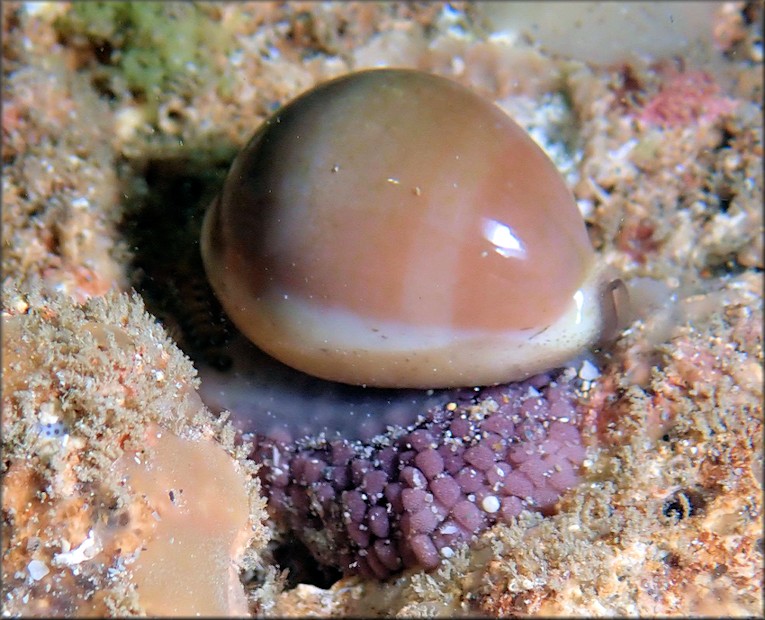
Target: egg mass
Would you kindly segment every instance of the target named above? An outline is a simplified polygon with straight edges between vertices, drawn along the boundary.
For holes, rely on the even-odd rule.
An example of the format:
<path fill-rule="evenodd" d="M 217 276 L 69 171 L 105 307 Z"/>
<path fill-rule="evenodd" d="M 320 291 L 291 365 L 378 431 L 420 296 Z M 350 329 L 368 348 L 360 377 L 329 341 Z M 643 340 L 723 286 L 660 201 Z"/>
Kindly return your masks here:
<path fill-rule="evenodd" d="M 239 330 L 262 350 L 294 368 L 325 379 L 368 386 L 429 388 L 493 384 L 522 379 L 565 362 L 597 338 L 603 324 L 602 275 L 575 200 L 555 166 L 519 125 L 494 104 L 449 79 L 413 70 L 375 69 L 349 74 L 319 85 L 285 105 L 264 122 L 233 163 L 222 190 L 205 215 L 201 248 L 208 278 L 224 309 Z"/>

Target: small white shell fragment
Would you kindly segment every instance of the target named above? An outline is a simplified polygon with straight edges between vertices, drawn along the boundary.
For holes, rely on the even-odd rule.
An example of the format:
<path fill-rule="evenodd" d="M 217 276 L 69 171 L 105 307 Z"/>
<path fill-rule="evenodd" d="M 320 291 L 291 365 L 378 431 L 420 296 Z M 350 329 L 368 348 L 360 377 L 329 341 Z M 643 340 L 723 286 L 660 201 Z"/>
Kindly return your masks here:
<path fill-rule="evenodd" d="M 440 553 L 444 558 L 448 559 L 454 556 L 454 552 L 452 548 L 447 546 L 445 546 L 440 549 Z"/>
<path fill-rule="evenodd" d="M 484 511 L 492 514 L 497 512 L 500 507 L 500 503 L 499 499 L 495 496 L 485 496 L 482 501 L 481 506 Z"/>
<path fill-rule="evenodd" d="M 47 575 L 50 571 L 47 565 L 43 562 L 39 560 L 33 560 L 29 562 L 27 567 L 30 577 L 33 581 L 37 581 L 41 579 Z"/>
<path fill-rule="evenodd" d="M 598 378 L 601 374 L 597 367 L 588 360 L 585 359 L 583 362 L 578 374 L 579 378 L 585 381 L 593 381 Z"/>
<path fill-rule="evenodd" d="M 77 547 L 71 551 L 55 554 L 53 560 L 55 564 L 74 565 L 81 563 L 94 557 L 99 551 L 95 539 L 93 529 L 88 533 L 88 537 Z"/>

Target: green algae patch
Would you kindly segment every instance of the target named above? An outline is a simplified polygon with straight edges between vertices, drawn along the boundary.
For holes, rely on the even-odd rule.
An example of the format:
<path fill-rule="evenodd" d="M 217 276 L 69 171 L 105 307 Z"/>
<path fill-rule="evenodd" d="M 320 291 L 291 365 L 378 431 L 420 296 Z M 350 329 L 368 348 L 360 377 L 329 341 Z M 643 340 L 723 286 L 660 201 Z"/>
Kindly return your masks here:
<path fill-rule="evenodd" d="M 215 7 L 191 2 L 75 2 L 69 11 L 56 20 L 56 28 L 65 40 L 73 40 L 85 46 L 90 46 L 98 63 L 103 66 L 110 81 L 124 80 L 124 85 L 137 96 L 148 96 L 169 90 L 181 93 L 201 78 L 209 79 L 213 72 L 214 59 L 221 53 L 225 54 L 230 40 L 224 28 L 216 18 L 218 12 Z M 110 88 L 115 91 L 121 90 L 116 82 Z"/>

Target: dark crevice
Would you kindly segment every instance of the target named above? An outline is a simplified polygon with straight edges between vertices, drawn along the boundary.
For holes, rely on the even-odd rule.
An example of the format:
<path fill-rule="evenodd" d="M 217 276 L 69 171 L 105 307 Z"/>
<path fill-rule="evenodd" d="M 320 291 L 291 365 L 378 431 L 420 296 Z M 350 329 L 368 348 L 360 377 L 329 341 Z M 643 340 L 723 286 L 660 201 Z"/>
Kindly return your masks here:
<path fill-rule="evenodd" d="M 288 570 L 286 588 L 291 589 L 300 584 L 312 585 L 326 590 L 342 577 L 341 572 L 336 569 L 320 565 L 302 543 L 295 539 L 283 542 L 274 552 L 274 559 L 282 570 Z"/>
<path fill-rule="evenodd" d="M 122 231 L 133 253 L 131 268 L 132 284 L 143 298 L 149 311 L 158 317 L 187 354 L 194 352 L 216 368 L 225 369 L 231 361 L 218 350 L 229 339 L 230 325 L 206 280 L 199 247 L 199 237 L 204 210 L 220 188 L 228 166 L 228 161 L 212 164 L 203 158 L 178 157 L 133 163 L 133 171 L 144 179 L 146 191 L 133 198 L 122 225 Z"/>

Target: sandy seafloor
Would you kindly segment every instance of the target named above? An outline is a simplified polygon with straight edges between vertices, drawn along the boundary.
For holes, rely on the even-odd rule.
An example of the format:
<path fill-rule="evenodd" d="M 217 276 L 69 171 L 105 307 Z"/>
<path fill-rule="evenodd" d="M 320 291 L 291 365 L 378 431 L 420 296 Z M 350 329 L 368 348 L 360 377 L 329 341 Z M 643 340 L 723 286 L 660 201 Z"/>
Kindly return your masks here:
<path fill-rule="evenodd" d="M 521 32 L 531 13 L 458 3 L 251 3 L 124 5 L 88 13 L 62 3 L 3 2 L 2 204 L 3 329 L 2 602 L 3 615 L 208 614 L 404 616 L 459 615 L 756 615 L 762 613 L 762 317 L 763 226 L 762 221 L 762 2 L 676 5 L 675 14 L 641 22 L 638 4 L 625 22 L 585 7 L 573 18 L 556 3 L 543 28 Z M 552 517 L 526 514 L 512 524 L 497 525 L 430 574 L 410 570 L 382 584 L 345 577 L 327 589 L 283 579 L 267 552 L 270 533 L 259 485 L 231 426 L 212 416 L 199 399 L 193 363 L 178 350 L 205 329 L 206 311 L 180 313 L 188 273 L 177 273 L 178 254 L 189 219 L 217 190 L 233 156 L 270 111 L 321 80 L 373 65 L 414 67 L 454 78 L 504 107 L 548 151 L 571 185 L 597 252 L 631 287 L 635 318 L 611 348 L 597 356 L 599 373 L 581 396 L 588 453 L 580 485 L 566 494 Z"/>

